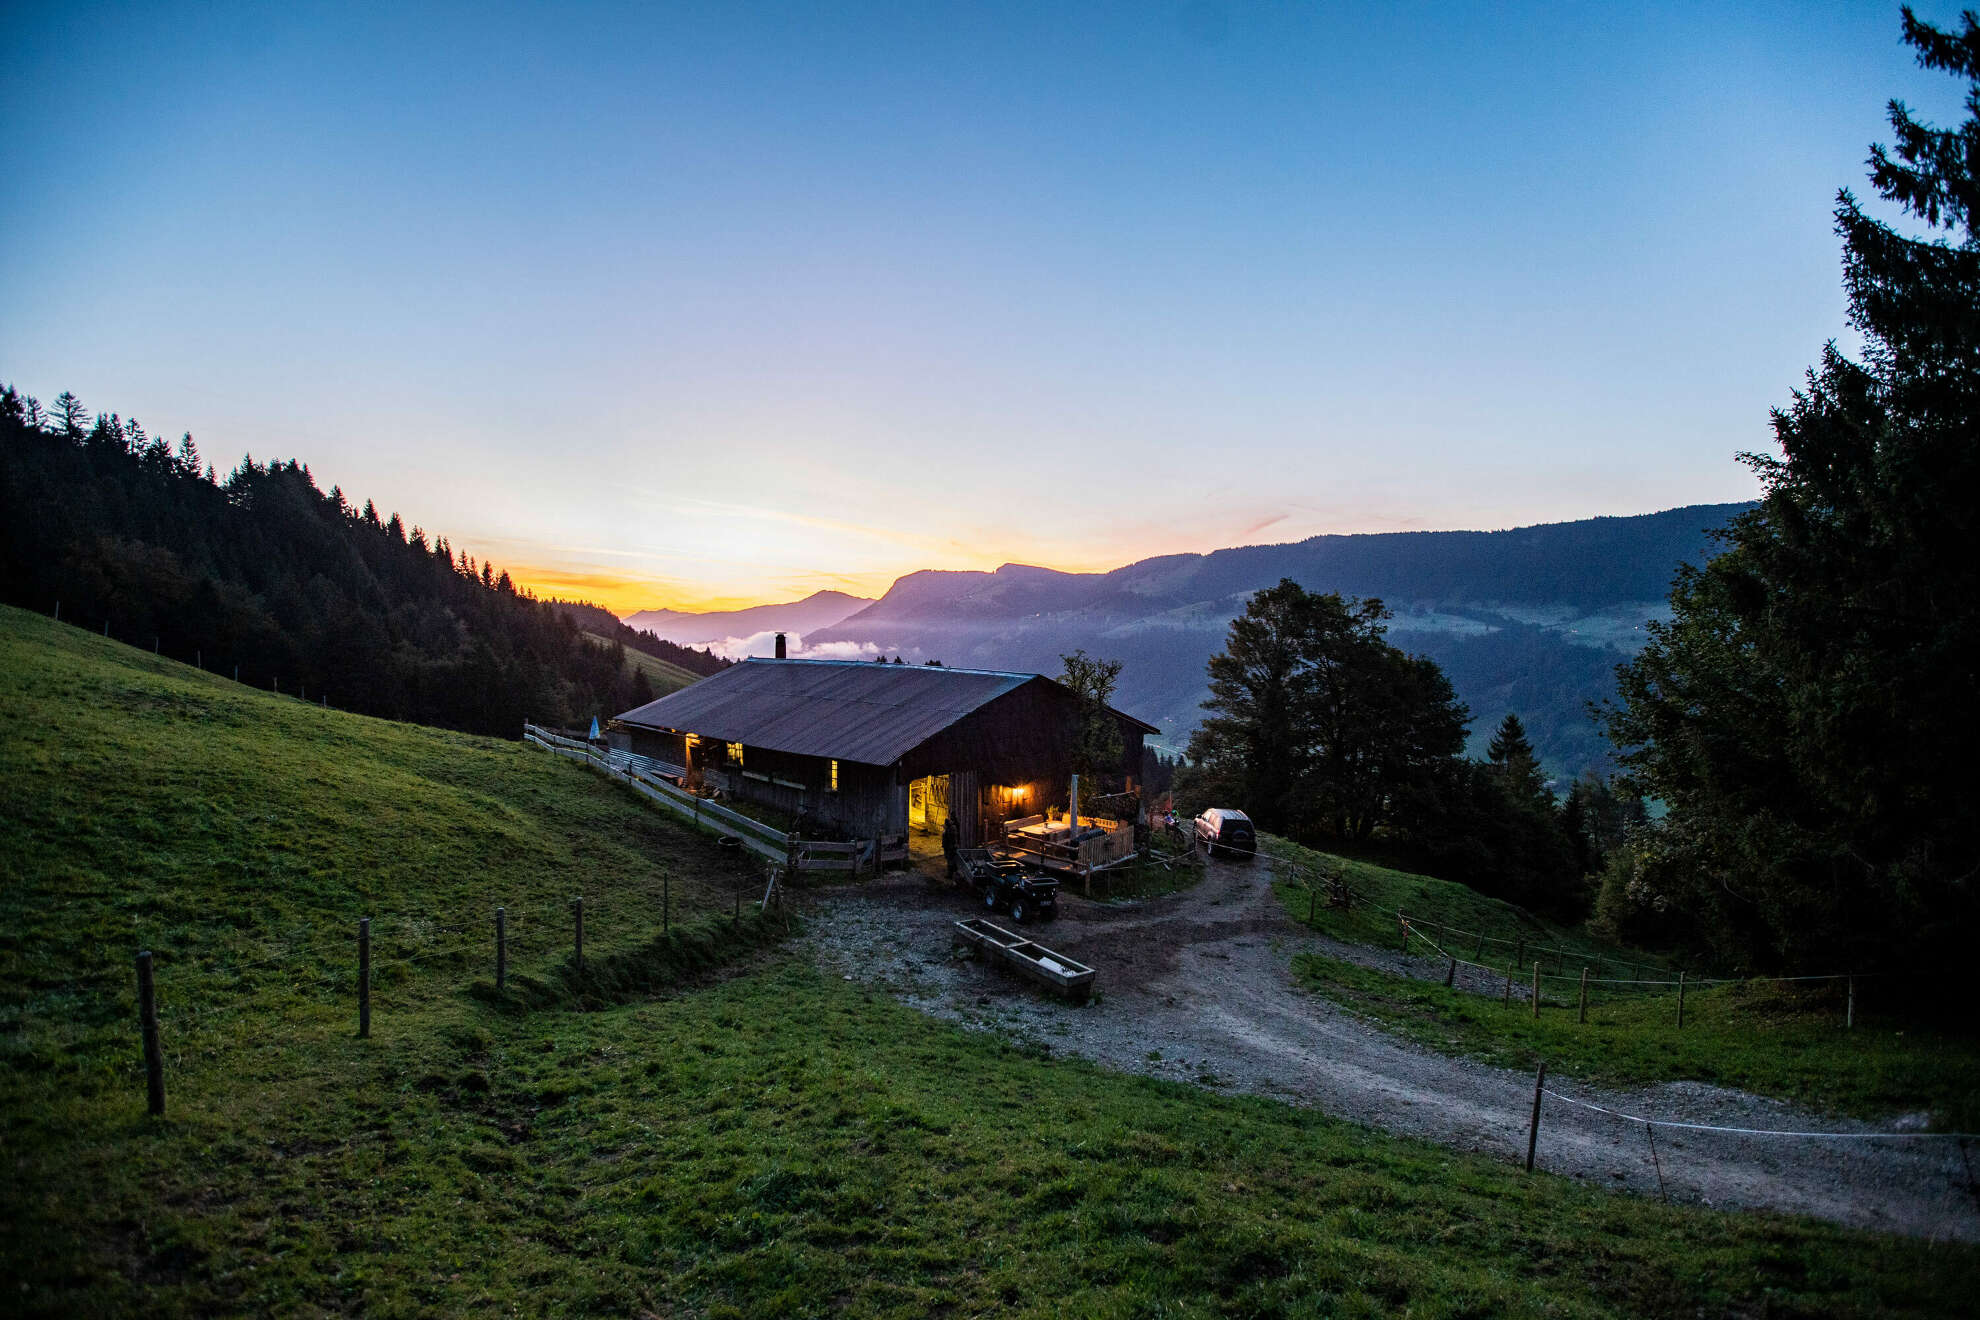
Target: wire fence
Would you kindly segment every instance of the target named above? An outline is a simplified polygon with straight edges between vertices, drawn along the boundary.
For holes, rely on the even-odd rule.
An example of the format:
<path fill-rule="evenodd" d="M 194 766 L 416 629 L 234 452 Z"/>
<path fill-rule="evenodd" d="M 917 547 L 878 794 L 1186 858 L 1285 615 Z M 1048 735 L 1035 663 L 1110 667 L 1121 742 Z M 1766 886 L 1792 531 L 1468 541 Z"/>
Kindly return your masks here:
<path fill-rule="evenodd" d="M 1563 1093 L 1547 1086 L 1547 1068 L 1544 1061 L 1538 1066 L 1528 1131 L 1525 1167 L 1529 1173 L 1535 1170 L 1543 1124 L 1544 1098 L 1600 1115 L 1643 1129 L 1660 1197 L 1669 1202 L 1669 1188 L 1656 1139 L 1656 1129 L 1753 1139 L 1816 1143 L 1952 1142 L 1959 1159 L 1968 1197 L 1980 1208 L 1980 1183 L 1975 1180 L 1966 1144 L 1980 1138 L 1980 1133 L 1913 1129 L 1868 1129 L 1846 1130 L 1782 1129 L 1704 1123 L 1682 1119 L 1653 1118 Z"/>
<path fill-rule="evenodd" d="M 1541 1002 L 1541 983 L 1571 983 L 1579 987 L 1578 1009 L 1585 1022 L 1591 987 L 1599 993 L 1673 996 L 1677 1001 L 1677 1023 L 1684 1025 L 1684 996 L 1688 991 L 1731 985 L 1804 985 L 1839 984 L 1844 992 L 1841 1013 L 1844 1027 L 1855 1027 L 1858 980 L 1931 979 L 1960 974 L 1930 969 L 1911 973 L 1859 972 L 1737 977 L 1693 976 L 1687 968 L 1671 972 L 1618 950 L 1607 953 L 1500 936 L 1462 928 L 1395 909 L 1348 883 L 1339 867 L 1259 850 L 1256 856 L 1299 873 L 1310 896 L 1308 920 L 1311 925 L 1321 899 L 1342 907 L 1357 902 L 1397 921 L 1404 953 L 1419 942 L 1446 965 L 1445 985 L 1457 989 L 1456 969 L 1470 969 L 1500 982 L 1501 999 Z M 1513 948 L 1514 954 L 1505 964 L 1486 963 L 1479 955 L 1486 944 Z M 1602 976 L 1601 971 L 1611 965 L 1639 972 L 1637 976 Z M 1469 958 L 1451 946 L 1453 935 L 1473 944 Z M 1639 974 L 1652 968 L 1667 973 L 1660 977 Z M 1433 938 L 1426 931 L 1435 929 L 1444 940 Z M 1580 963 L 1579 974 L 1566 969 Z M 1550 960 L 1557 970 L 1543 970 Z M 1474 993 L 1491 994 L 1483 987 Z"/>

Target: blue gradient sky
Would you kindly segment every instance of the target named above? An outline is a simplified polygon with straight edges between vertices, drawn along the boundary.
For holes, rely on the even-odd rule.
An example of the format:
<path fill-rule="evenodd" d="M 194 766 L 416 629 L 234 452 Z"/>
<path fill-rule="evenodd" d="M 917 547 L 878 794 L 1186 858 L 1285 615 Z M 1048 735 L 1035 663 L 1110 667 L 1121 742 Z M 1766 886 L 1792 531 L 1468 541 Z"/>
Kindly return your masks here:
<path fill-rule="evenodd" d="M 1751 496 L 1734 451 L 1767 446 L 1767 417 L 1843 323 L 1831 198 L 1861 177 L 1890 96 L 1951 121 L 1959 88 L 1912 65 L 1893 5 L 1346 7 L 1217 4 L 662 5 L 648 8 L 13 6 L 0 104 L 9 169 L 0 197 L 0 375 L 46 400 L 65 388 L 174 436 L 188 428 L 217 463 L 284 456 L 538 585 L 620 606 L 739 604 L 840 586 L 873 590 L 914 567 L 1108 567 L 1150 554 L 1340 531 L 1502 526 Z"/>

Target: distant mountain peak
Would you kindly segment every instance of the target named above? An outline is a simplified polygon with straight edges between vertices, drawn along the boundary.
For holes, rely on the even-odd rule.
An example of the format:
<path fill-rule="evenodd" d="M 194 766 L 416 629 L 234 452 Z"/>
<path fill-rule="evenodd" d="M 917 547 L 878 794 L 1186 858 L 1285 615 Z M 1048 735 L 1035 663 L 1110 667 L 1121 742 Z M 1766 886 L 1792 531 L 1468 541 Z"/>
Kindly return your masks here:
<path fill-rule="evenodd" d="M 626 625 L 683 645 L 699 645 L 774 631 L 802 634 L 836 625 L 873 604 L 873 600 L 833 589 L 821 589 L 800 600 L 724 611 L 643 610 L 625 617 Z"/>
<path fill-rule="evenodd" d="M 1642 644 L 1644 623 L 1659 614 L 1678 562 L 1700 562 L 1716 550 L 1708 534 L 1750 505 L 1723 504 L 1501 529 L 1325 534 L 1294 541 L 1151 557 L 1106 573 L 1074 573 L 1009 562 L 992 572 L 924 570 L 899 577 L 876 604 L 806 635 L 805 645 L 867 648 L 983 669 L 1058 671 L 1061 656 L 1077 648 L 1126 662 L 1118 694 L 1122 709 L 1161 725 L 1177 747 L 1200 717 L 1207 659 L 1224 644 L 1230 622 L 1251 593 L 1289 577 L 1312 590 L 1381 598 L 1396 612 L 1391 627 L 1404 648 L 1429 654 L 1443 664 L 1482 728 L 1509 710 L 1519 714 L 1552 770 L 1571 776 L 1607 755 L 1585 705 L 1613 692 L 1613 664 Z"/>

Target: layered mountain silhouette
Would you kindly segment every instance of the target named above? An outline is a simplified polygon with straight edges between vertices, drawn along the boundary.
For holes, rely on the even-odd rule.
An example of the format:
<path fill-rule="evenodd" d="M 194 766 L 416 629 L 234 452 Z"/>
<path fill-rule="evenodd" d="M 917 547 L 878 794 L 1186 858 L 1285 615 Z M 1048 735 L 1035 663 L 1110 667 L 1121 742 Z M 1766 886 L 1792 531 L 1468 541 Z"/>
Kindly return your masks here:
<path fill-rule="evenodd" d="M 772 631 L 803 634 L 838 623 L 876 603 L 871 599 L 832 590 L 822 590 L 798 601 L 735 610 L 698 613 L 660 609 L 636 612 L 623 620 L 628 626 L 682 645 L 700 646 Z"/>
<path fill-rule="evenodd" d="M 872 651 L 959 666 L 1058 672 L 1061 655 L 1076 648 L 1125 661 L 1116 704 L 1164 729 L 1157 744 L 1180 749 L 1201 716 L 1206 664 L 1252 592 L 1287 577 L 1312 590 L 1381 598 L 1394 612 L 1389 639 L 1442 665 L 1471 709 L 1477 747 L 1508 710 L 1519 714 L 1550 772 L 1565 779 L 1605 762 L 1607 749 L 1586 708 L 1614 693 L 1613 667 L 1641 647 L 1646 621 L 1667 615 L 1667 593 L 1678 564 L 1706 560 L 1716 547 L 1709 534 L 1749 505 L 1721 504 L 1501 530 L 1317 536 L 1300 542 L 1156 557 L 1108 572 L 1079 574 L 1011 563 L 991 572 L 922 571 L 900 578 L 882 598 L 863 607 L 839 594 L 815 616 L 821 620 L 843 601 L 855 605 L 837 620 L 798 624 L 791 606 L 678 618 L 700 620 L 684 628 L 628 620 L 674 641 L 694 643 L 775 627 L 799 633 L 805 650 Z"/>

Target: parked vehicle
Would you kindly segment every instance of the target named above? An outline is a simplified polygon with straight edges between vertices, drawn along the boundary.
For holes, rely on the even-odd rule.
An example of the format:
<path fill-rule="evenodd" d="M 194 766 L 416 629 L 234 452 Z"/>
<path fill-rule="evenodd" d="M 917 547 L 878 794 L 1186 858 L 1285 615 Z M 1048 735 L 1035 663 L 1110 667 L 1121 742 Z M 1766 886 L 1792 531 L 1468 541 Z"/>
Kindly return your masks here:
<path fill-rule="evenodd" d="M 986 911 L 1008 911 L 1014 923 L 1021 925 L 1032 919 L 1049 920 L 1056 916 L 1058 881 L 1019 862 L 997 857 L 986 849 L 961 849 L 958 854 L 958 870 L 961 879 L 983 897 Z"/>
<path fill-rule="evenodd" d="M 1256 854 L 1257 846 L 1255 827 L 1245 813 L 1236 809 L 1211 808 L 1199 815 L 1194 822 L 1196 842 L 1211 856 L 1223 853 L 1248 859 Z"/>

